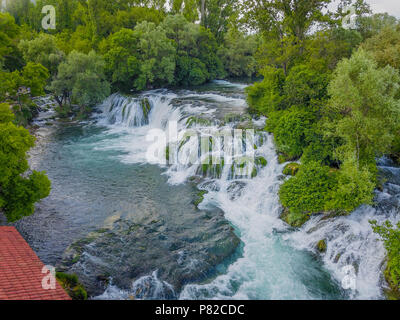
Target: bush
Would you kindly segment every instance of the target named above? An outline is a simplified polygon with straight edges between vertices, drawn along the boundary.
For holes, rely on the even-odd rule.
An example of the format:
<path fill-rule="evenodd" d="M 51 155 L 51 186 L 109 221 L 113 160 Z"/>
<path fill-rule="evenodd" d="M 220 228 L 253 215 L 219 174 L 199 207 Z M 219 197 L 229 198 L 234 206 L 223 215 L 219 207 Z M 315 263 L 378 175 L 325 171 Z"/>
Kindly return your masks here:
<path fill-rule="evenodd" d="M 7 104 L 0 104 L 0 173 L 0 209 L 3 209 L 8 220 L 12 222 L 34 213 L 34 203 L 48 196 L 50 192 L 50 182 L 45 173 L 33 171 L 29 176 L 25 174 L 29 169 L 27 158 L 27 153 L 30 148 L 34 146 L 34 139 L 24 127 L 17 127 L 13 122 L 15 117 Z"/>
<path fill-rule="evenodd" d="M 285 76 L 283 70 L 270 67 L 267 67 L 261 72 L 264 78 L 261 82 L 257 82 L 247 88 L 246 87 L 247 99 L 248 103 L 251 111 L 267 116 L 273 111 L 283 109 L 286 107 L 283 103 L 283 88 Z"/>
<path fill-rule="evenodd" d="M 331 194 L 331 199 L 327 205 L 327 210 L 338 210 L 345 213 L 349 213 L 358 207 L 363 204 L 372 204 L 374 195 L 374 190 L 375 186 L 374 175 L 366 168 L 359 169 L 356 164 L 356 160 L 346 160 L 343 164 L 338 172 L 337 177 L 338 184 Z"/>
<path fill-rule="evenodd" d="M 292 68 L 285 81 L 284 88 L 285 103 L 288 107 L 293 105 L 305 107 L 309 105 L 313 101 L 324 100 L 327 94 L 328 76 L 327 74 L 322 74 L 312 69 L 306 65 L 301 64 Z"/>
<path fill-rule="evenodd" d="M 61 286 L 67 291 L 70 297 L 74 300 L 87 300 L 87 293 L 82 284 L 80 284 L 77 275 L 73 274 L 68 274 L 60 272 L 56 272 L 56 277 Z"/>
<path fill-rule="evenodd" d="M 304 149 L 308 144 L 313 133 L 313 124 L 315 120 L 315 116 L 310 112 L 302 110 L 298 108 L 291 108 L 290 110 L 280 111 L 275 111 L 271 113 L 269 118 L 267 121 L 266 129 L 274 134 L 275 142 L 279 151 L 285 154 L 288 158 L 293 159 L 300 158 Z"/>
<path fill-rule="evenodd" d="M 303 165 L 296 176 L 284 182 L 279 192 L 281 202 L 283 206 L 289 209 L 290 213 L 299 214 L 313 214 L 325 211 L 330 196 L 330 192 L 337 187 L 337 183 L 335 175 L 328 166 L 324 166 L 316 162 L 311 162 L 306 165 Z"/>

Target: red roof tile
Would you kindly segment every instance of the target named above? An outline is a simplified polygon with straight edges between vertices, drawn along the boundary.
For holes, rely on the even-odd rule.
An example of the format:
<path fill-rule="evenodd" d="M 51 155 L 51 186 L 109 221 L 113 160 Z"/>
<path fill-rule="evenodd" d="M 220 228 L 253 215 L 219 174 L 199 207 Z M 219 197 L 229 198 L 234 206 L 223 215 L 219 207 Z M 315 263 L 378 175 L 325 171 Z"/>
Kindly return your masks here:
<path fill-rule="evenodd" d="M 55 281 L 56 284 L 55 289 L 49 289 L 43 288 L 42 284 L 43 278 L 50 275 L 42 272 L 44 265 L 40 260 L 35 253 L 14 227 L 0 227 L 0 300 L 70 300 L 70 298 L 57 281 Z"/>

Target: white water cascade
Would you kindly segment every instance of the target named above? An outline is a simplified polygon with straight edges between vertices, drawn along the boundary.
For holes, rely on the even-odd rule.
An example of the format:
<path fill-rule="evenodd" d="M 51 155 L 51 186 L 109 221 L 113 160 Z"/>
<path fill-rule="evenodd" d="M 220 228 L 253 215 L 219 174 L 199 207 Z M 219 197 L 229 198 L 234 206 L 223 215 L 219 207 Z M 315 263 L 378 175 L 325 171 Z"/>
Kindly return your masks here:
<path fill-rule="evenodd" d="M 129 98 L 114 94 L 101 105 L 103 114 L 99 116 L 99 124 L 108 126 L 110 134 L 119 136 L 112 145 L 102 145 L 98 148 L 123 151 L 123 155 L 118 157 L 125 163 L 147 163 L 146 153 L 149 143 L 146 138 L 150 129 L 168 130 L 168 123 L 175 120 L 178 124 L 178 131 L 190 129 L 202 137 L 211 137 L 212 146 L 207 154 L 200 154 L 198 138 L 185 136 L 175 142 L 169 153 L 169 159 L 175 160 L 165 171 L 171 184 L 181 184 L 196 176 L 201 177 L 198 188 L 208 192 L 199 207 L 202 211 L 211 208 L 221 208 L 244 244 L 240 256 L 223 270 L 222 274 L 206 284 L 190 284 L 185 286 L 179 295 L 179 299 L 339 299 L 343 298 L 364 299 L 382 298 L 382 272 L 385 253 L 382 244 L 373 233 L 368 221 L 374 219 L 381 221 L 387 219 L 396 220 L 394 212 L 384 214 L 370 207 L 361 207 L 350 216 L 327 220 L 315 217 L 299 230 L 292 230 L 279 219 L 281 210 L 278 194 L 279 186 L 283 181 L 282 170 L 284 165 L 278 163 L 272 137 L 264 133 L 257 134 L 253 143 L 246 142 L 244 149 L 253 153 L 256 159 L 263 159 L 267 162 L 258 162 L 244 173 L 239 166 L 228 161 L 231 151 L 226 143 L 216 137 L 216 132 L 233 129 L 237 123 L 224 121 L 215 117 L 219 103 L 241 114 L 245 105 L 244 99 L 214 93 L 206 94 L 187 92 L 177 94 L 161 90 L 146 93 L 138 98 Z M 345 290 L 340 285 L 345 276 L 343 268 L 350 265 L 354 267 L 356 275 L 356 288 Z M 110 286 L 101 298 L 125 298 L 131 295 Z M 315 243 L 324 239 L 327 244 L 327 251 L 319 260 Z M 204 166 L 199 160 L 205 158 L 218 158 L 221 162 Z M 131 290 L 137 290 L 137 285 L 147 279 L 135 280 Z M 261 125 L 265 119 L 253 122 L 254 126 Z M 197 161 L 190 161 L 194 154 Z M 158 279 L 154 273 L 152 279 Z"/>

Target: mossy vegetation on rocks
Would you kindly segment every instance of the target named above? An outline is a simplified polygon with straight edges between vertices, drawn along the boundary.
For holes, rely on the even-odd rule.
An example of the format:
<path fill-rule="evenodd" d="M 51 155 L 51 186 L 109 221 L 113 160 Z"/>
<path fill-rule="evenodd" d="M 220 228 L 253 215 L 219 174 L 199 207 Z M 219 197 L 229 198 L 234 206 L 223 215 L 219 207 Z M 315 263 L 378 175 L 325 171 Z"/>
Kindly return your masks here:
<path fill-rule="evenodd" d="M 205 190 L 201 190 L 197 193 L 196 198 L 193 203 L 197 208 L 204 200 L 204 196 L 209 193 Z"/>
<path fill-rule="evenodd" d="M 296 163 L 290 163 L 286 165 L 283 171 L 283 174 L 287 175 L 294 176 L 296 175 L 300 168 L 300 164 Z"/>
<path fill-rule="evenodd" d="M 289 209 L 285 208 L 280 218 L 285 222 L 291 226 L 295 228 L 299 228 L 305 224 L 310 218 L 310 214 L 294 213 L 289 211 Z"/>
<path fill-rule="evenodd" d="M 141 100 L 141 105 L 143 113 L 143 115 L 145 119 L 148 119 L 148 116 L 151 110 L 151 105 L 148 99 L 147 98 L 143 98 L 145 99 Z"/>
<path fill-rule="evenodd" d="M 256 157 L 255 162 L 256 165 L 259 166 L 263 167 L 267 166 L 268 162 L 264 157 L 260 156 L 258 157 Z"/>
<path fill-rule="evenodd" d="M 62 287 L 66 290 L 70 297 L 74 300 L 87 300 L 87 293 L 85 289 L 81 283 L 80 283 L 78 278 L 77 275 L 73 274 L 69 274 L 61 272 L 56 272 L 56 278 Z"/>
<path fill-rule="evenodd" d="M 375 233 L 377 233 L 381 238 L 384 244 L 385 248 L 387 252 L 387 259 L 386 268 L 384 274 L 386 281 L 389 287 L 385 292 L 388 298 L 392 300 L 400 300 L 400 221 L 395 228 L 390 221 L 386 221 L 384 224 L 380 225 L 375 220 L 370 222 Z"/>
<path fill-rule="evenodd" d="M 295 157 L 292 157 L 283 153 L 279 153 L 278 156 L 278 160 L 279 164 L 283 164 L 290 161 L 295 161 L 299 159 Z"/>
<path fill-rule="evenodd" d="M 327 244 L 325 239 L 321 240 L 317 243 L 317 248 L 320 253 L 325 253 L 327 249 Z"/>
<path fill-rule="evenodd" d="M 194 116 L 192 116 L 187 119 L 186 124 L 187 128 L 190 128 L 194 126 L 209 126 L 212 124 L 211 121 L 211 120 Z"/>

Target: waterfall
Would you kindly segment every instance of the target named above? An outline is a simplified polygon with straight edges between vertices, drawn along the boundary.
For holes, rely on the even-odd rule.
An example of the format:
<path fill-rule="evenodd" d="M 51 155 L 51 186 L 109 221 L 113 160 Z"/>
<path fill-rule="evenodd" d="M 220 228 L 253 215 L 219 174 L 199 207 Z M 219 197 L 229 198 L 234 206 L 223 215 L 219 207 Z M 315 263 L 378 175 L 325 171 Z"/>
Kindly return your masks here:
<path fill-rule="evenodd" d="M 177 136 L 165 143 L 159 140 L 160 148 L 165 151 L 161 156 L 165 162 L 160 161 L 170 184 L 181 184 L 196 178 L 199 189 L 207 191 L 198 209 L 204 210 L 219 208 L 224 212 L 227 220 L 232 224 L 243 243 L 243 247 L 236 261 L 225 266 L 225 271 L 207 284 L 187 284 L 179 295 L 180 299 L 369 299 L 382 298 L 382 272 L 384 265 L 385 250 L 370 226 L 369 219 L 396 221 L 396 210 L 386 210 L 365 206 L 358 209 L 348 217 L 340 217 L 328 220 L 320 216 L 314 217 L 299 230 L 293 230 L 280 220 L 281 208 L 278 195 L 279 187 L 285 178 L 282 174 L 284 165 L 278 163 L 273 137 L 257 129 L 263 126 L 265 119 L 251 120 L 256 130 L 253 138 L 244 137 L 242 145 L 230 144 L 228 132 L 234 135 L 240 121 L 240 115 L 246 104 L 244 98 L 228 97 L 222 94 L 205 94 L 189 92 L 172 93 L 164 89 L 145 93 L 138 97 L 125 97 L 117 94 L 110 97 L 101 105 L 102 113 L 99 122 L 109 127 L 111 133 L 119 133 L 119 138 L 114 144 L 101 147 L 124 152 L 118 157 L 125 163 L 148 163 L 146 152 L 149 145 L 146 136 L 152 128 L 171 132 L 170 123 L 176 122 Z M 139 284 L 145 283 L 154 289 L 145 297 L 154 298 L 154 291 L 159 299 L 166 298 L 172 289 L 154 274 L 134 282 L 132 291 L 123 293 L 111 285 L 103 298 L 118 297 L 128 298 Z M 349 266 L 355 269 L 356 288 L 345 289 L 341 285 Z M 399 190 L 388 185 L 382 193 L 377 194 L 378 199 L 397 196 Z M 237 114 L 228 121 L 221 116 L 217 117 L 223 107 L 230 112 L 238 110 Z M 327 244 L 327 252 L 321 255 L 316 251 L 316 243 L 324 239 Z M 243 153 L 235 153 L 231 148 L 240 149 Z M 254 160 L 246 163 L 246 158 Z"/>

